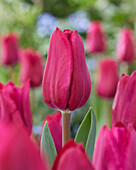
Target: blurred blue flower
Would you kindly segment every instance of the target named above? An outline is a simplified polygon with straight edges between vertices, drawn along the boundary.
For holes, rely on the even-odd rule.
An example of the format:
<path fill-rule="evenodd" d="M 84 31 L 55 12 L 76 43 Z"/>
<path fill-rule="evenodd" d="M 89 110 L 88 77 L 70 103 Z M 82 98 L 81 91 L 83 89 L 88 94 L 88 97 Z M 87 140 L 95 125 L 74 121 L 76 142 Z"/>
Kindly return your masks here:
<path fill-rule="evenodd" d="M 49 13 L 44 13 L 40 15 L 37 20 L 36 26 L 38 34 L 40 37 L 44 37 L 48 35 L 51 35 L 54 30 L 55 30 L 59 23 L 58 19 Z"/>
<path fill-rule="evenodd" d="M 73 26 L 73 29 L 76 29 L 79 33 L 83 33 L 87 31 L 88 26 L 90 22 L 87 16 L 87 13 L 85 11 L 79 10 L 81 11 L 78 11 L 70 15 L 69 16 L 67 21 L 69 26 L 70 24 L 72 28 Z"/>
<path fill-rule="evenodd" d="M 94 71 L 98 65 L 98 63 L 96 59 L 94 58 L 87 58 L 87 65 L 89 70 Z"/>

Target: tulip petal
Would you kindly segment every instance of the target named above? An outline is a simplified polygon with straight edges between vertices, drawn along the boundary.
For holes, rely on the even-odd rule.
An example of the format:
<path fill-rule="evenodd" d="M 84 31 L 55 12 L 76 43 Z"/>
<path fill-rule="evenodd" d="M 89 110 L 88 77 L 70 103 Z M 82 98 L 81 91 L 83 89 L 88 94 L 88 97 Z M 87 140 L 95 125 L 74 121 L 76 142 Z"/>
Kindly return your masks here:
<path fill-rule="evenodd" d="M 45 123 L 47 121 L 49 128 L 50 131 L 55 145 L 57 152 L 58 153 L 62 148 L 62 119 L 61 114 L 60 112 L 56 112 L 51 115 L 52 114 L 50 114 L 46 116 L 44 121 L 43 124 L 43 128 Z"/>
<path fill-rule="evenodd" d="M 112 122 L 113 124 L 119 121 L 123 122 L 126 126 L 131 122 L 136 129 L 136 104 L 135 106 L 136 100 L 136 96 L 135 98 L 136 90 L 136 70 L 130 77 L 126 75 L 121 78 L 118 84 L 117 91 L 115 97 L 115 99 L 113 103 L 112 112 Z"/>
<path fill-rule="evenodd" d="M 0 138 L 1 136 L 0 145 L 0 169 L 3 170 L 46 170 L 48 169 L 48 165 L 46 161 L 44 163 L 40 155 L 39 149 L 36 146 L 30 139 L 30 138 L 24 129 L 25 128 L 15 126 L 12 124 L 0 124 Z"/>
<path fill-rule="evenodd" d="M 22 88 L 22 112 L 23 110 L 22 115 L 23 119 L 24 117 L 24 122 L 27 128 L 27 129 L 31 134 L 32 128 L 33 123 L 31 110 L 30 105 L 29 96 L 30 84 L 28 81 L 27 84 L 26 82 Z"/>
<path fill-rule="evenodd" d="M 69 94 L 69 90 L 71 82 L 72 75 L 73 69 L 73 64 L 72 53 L 71 49 L 70 44 L 65 34 L 58 28 L 53 32 L 53 33 L 50 40 L 49 50 L 48 54 L 47 61 L 44 73 L 43 82 L 43 90 L 42 88 L 43 94 L 43 98 L 46 104 L 55 109 L 58 109 L 58 105 L 60 110 L 66 110 L 68 102 Z"/>
<path fill-rule="evenodd" d="M 95 168 L 95 170 L 106 170 L 108 169 L 113 170 L 118 169 L 119 165 L 120 165 L 119 152 L 119 148 L 117 147 L 117 143 L 114 137 L 110 131 L 106 126 L 103 126 L 99 133 L 97 140 L 93 157 L 93 164 Z"/>
<path fill-rule="evenodd" d="M 70 140 L 62 149 L 57 156 L 55 160 L 53 165 L 52 170 L 80 170 L 78 169 L 83 170 L 94 170 L 94 168 L 92 166 L 90 161 L 89 160 L 88 156 L 86 154 L 82 144 L 77 144 L 72 140 Z"/>
<path fill-rule="evenodd" d="M 84 46 L 81 38 L 77 32 L 78 31 L 74 31 L 71 35 L 70 39 L 69 39 L 72 49 L 73 53 L 73 57 L 74 69 L 72 78 L 71 83 L 70 92 L 70 96 L 68 104 L 69 110 L 71 110 L 71 111 L 81 107 L 85 104 L 88 99 L 90 95 L 91 89 L 91 81 L 89 72 L 86 64 L 85 57 Z"/>
<path fill-rule="evenodd" d="M 100 61 L 99 65 L 99 69 L 98 80 L 96 91 L 97 93 L 100 97 L 109 98 L 113 98 L 115 96 L 118 80 L 119 79 L 118 74 L 118 66 L 116 62 L 112 59 L 108 58 L 110 59 L 105 59 Z"/>

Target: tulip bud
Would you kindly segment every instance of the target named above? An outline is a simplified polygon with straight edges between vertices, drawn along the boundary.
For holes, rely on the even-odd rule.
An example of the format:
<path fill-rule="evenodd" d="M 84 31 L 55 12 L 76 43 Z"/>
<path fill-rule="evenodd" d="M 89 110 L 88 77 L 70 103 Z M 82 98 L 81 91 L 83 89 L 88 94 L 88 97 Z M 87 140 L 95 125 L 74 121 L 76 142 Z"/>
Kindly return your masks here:
<path fill-rule="evenodd" d="M 119 60 L 122 61 L 130 63 L 131 62 L 134 60 L 135 54 L 134 39 L 133 41 L 134 36 L 132 31 L 131 30 L 127 28 L 123 28 L 120 32 L 118 38 L 118 40 L 116 50 L 116 54 Z"/>
<path fill-rule="evenodd" d="M 100 97 L 109 98 L 113 98 L 115 94 L 116 90 L 119 77 L 118 76 L 118 67 L 116 62 L 112 59 L 104 59 L 106 60 L 101 60 L 99 64 L 99 73 L 98 77 L 97 90 L 96 88 L 97 93 Z"/>
<path fill-rule="evenodd" d="M 69 169 L 74 170 L 94 170 L 94 169 L 91 164 L 91 162 L 90 162 L 88 157 L 87 154 L 86 154 L 82 144 L 77 144 L 72 140 L 68 142 L 62 149 L 57 156 L 54 162 L 54 164 L 52 170 L 71 170 Z"/>
<path fill-rule="evenodd" d="M 30 139 L 28 135 L 25 130 L 21 127 L 12 126 L 14 125 L 12 124 L 0 124 L 0 170 L 47 170 L 47 166 L 48 166 L 46 162 L 44 163 L 40 155 L 39 149 L 38 149 Z"/>
<path fill-rule="evenodd" d="M 61 120 L 62 122 L 61 114 L 60 112 L 56 112 L 51 115 L 47 115 L 44 121 L 43 126 L 44 128 L 44 125 L 46 122 L 47 121 L 52 137 L 57 151 L 57 153 L 61 150 L 62 146 L 62 124 Z"/>
<path fill-rule="evenodd" d="M 29 97 L 29 83 L 23 84 L 25 85 L 21 88 L 17 87 L 11 82 L 10 82 L 6 85 L 0 83 L 0 122 L 11 123 L 21 126 L 21 125 L 25 125 L 24 126 L 30 135 L 32 128 L 32 117 L 30 108 Z"/>
<path fill-rule="evenodd" d="M 29 48 L 25 50 L 21 50 L 20 53 L 20 57 L 21 71 L 20 75 L 22 83 L 24 83 L 28 81 L 29 79 L 30 81 L 30 86 L 34 88 L 35 87 L 36 87 L 40 86 L 42 82 L 43 72 L 42 58 L 40 53 L 34 50 L 34 49 Z"/>
<path fill-rule="evenodd" d="M 64 30 L 63 32 L 58 28 L 56 28 L 56 29 L 53 33 L 50 40 L 49 49 L 47 60 L 44 73 L 43 82 L 42 87 L 43 85 L 42 93 L 43 91 L 43 98 L 46 104 L 51 107 L 55 109 L 65 110 L 68 109 L 72 111 L 83 106 L 87 101 L 90 95 L 91 89 L 91 82 L 89 72 L 86 64 L 84 48 L 82 40 L 77 31 Z"/>
<path fill-rule="evenodd" d="M 114 125 L 110 131 L 107 126 L 103 126 L 100 131 L 97 139 L 93 157 L 93 164 L 95 168 L 95 170 L 132 170 L 136 169 L 136 163 L 135 159 L 136 155 L 136 147 L 135 143 L 136 139 L 136 132 L 132 126 L 130 124 L 126 129 L 123 124 L 119 123 L 118 122 L 115 126 Z"/>
<path fill-rule="evenodd" d="M 102 25 L 102 23 L 97 21 L 93 21 L 95 22 L 91 22 L 89 26 L 87 31 L 86 44 L 87 48 L 87 52 L 91 54 L 97 53 L 101 53 L 105 52 L 106 48 L 106 37 L 103 30 Z"/>
<path fill-rule="evenodd" d="M 15 34 L 12 33 L 8 35 L 4 37 L 3 36 L 2 43 L 2 61 L 3 65 L 7 65 L 11 66 L 15 65 L 18 61 L 19 56 L 18 51 L 18 36 Z"/>
<path fill-rule="evenodd" d="M 126 125 L 130 123 L 132 123 L 136 130 L 136 71 L 135 71 L 130 75 L 132 76 L 125 75 L 120 79 L 117 88 L 117 90 L 113 104 L 112 111 L 112 123 L 116 123 L 116 122 L 120 121 Z"/>

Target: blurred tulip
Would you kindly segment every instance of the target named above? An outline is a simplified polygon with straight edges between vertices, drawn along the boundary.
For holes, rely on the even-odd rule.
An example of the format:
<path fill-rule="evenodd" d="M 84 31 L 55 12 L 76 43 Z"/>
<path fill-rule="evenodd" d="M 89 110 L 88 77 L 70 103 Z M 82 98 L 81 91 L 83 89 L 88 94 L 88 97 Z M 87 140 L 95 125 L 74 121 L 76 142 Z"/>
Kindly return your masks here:
<path fill-rule="evenodd" d="M 113 98 L 116 92 L 117 85 L 119 77 L 118 68 L 118 66 L 116 62 L 112 59 L 104 59 L 106 60 L 101 60 L 99 64 L 99 72 L 97 88 L 96 90 L 98 95 L 101 97 L 108 98 Z"/>
<path fill-rule="evenodd" d="M 30 108 L 29 97 L 29 85 L 28 81 L 22 88 L 20 88 L 16 86 L 11 82 L 10 82 L 6 85 L 0 83 L 0 122 L 10 123 L 11 121 L 13 124 L 20 125 L 18 126 L 24 125 L 24 126 L 30 135 L 32 128 L 32 117 Z"/>
<path fill-rule="evenodd" d="M 62 149 L 57 156 L 54 162 L 54 164 L 52 170 L 94 170 L 88 157 L 87 154 L 86 154 L 82 144 L 77 144 L 72 140 L 68 142 Z"/>
<path fill-rule="evenodd" d="M 40 53 L 31 48 L 27 48 L 29 49 L 21 50 L 20 53 L 20 57 L 21 71 L 20 75 L 22 83 L 24 83 L 29 80 L 30 80 L 30 86 L 34 88 L 35 87 L 36 87 L 40 86 L 42 82 L 43 72 L 42 58 Z"/>
<path fill-rule="evenodd" d="M 28 135 L 25 130 L 21 127 L 17 127 L 10 124 L 6 125 L 2 124 L 0 124 L 0 170 L 47 170 L 47 162 L 45 165 L 40 155 L 40 154 L 39 150 L 30 139 Z"/>
<path fill-rule="evenodd" d="M 15 65 L 18 61 L 19 56 L 18 51 L 18 36 L 15 34 L 11 33 L 9 34 L 4 37 L 3 36 L 2 43 L 2 63 L 3 65 L 7 65 L 11 66 Z"/>
<path fill-rule="evenodd" d="M 101 53 L 105 52 L 106 48 L 106 37 L 103 30 L 102 23 L 97 21 L 93 21 L 95 22 L 91 22 L 89 27 L 88 27 L 86 40 L 86 44 L 88 53 L 92 54 L 97 53 Z"/>
<path fill-rule="evenodd" d="M 93 164 L 95 168 L 95 170 L 132 170 L 136 169 L 136 163 L 135 159 L 136 155 L 136 147 L 135 143 L 136 139 L 136 132 L 132 126 L 130 124 L 126 129 L 123 124 L 119 123 L 118 122 L 115 126 L 114 125 L 110 131 L 107 127 L 108 126 L 103 126 L 100 131 L 97 139 L 93 157 Z"/>
<path fill-rule="evenodd" d="M 47 121 L 52 137 L 54 141 L 57 152 L 57 153 L 61 150 L 62 146 L 62 124 L 61 120 L 62 122 L 61 113 L 59 112 L 55 112 L 55 113 L 51 115 L 47 115 L 44 121 L 43 126 L 43 128 L 46 121 Z"/>
<path fill-rule="evenodd" d="M 131 75 L 131 76 L 126 75 L 122 76 L 122 77 L 119 81 L 117 88 L 117 90 L 113 104 L 112 111 L 112 123 L 116 123 L 116 122 L 120 121 L 126 125 L 130 123 L 132 123 L 136 130 L 136 71 L 134 71 Z"/>
<path fill-rule="evenodd" d="M 77 31 L 64 30 L 63 32 L 58 28 L 56 28 L 56 29 L 53 33 L 50 40 L 49 49 L 47 60 L 44 73 L 43 82 L 42 87 L 43 85 L 42 93 L 43 91 L 43 98 L 46 104 L 51 107 L 55 109 L 65 110 L 68 109 L 72 111 L 83 106 L 87 101 L 90 95 L 91 89 L 91 81 L 88 69 L 86 64 L 84 48 L 82 40 Z"/>
<path fill-rule="evenodd" d="M 117 45 L 116 50 L 116 54 L 118 58 L 120 61 L 124 61 L 129 63 L 133 61 L 135 56 L 134 38 L 133 32 L 129 29 L 128 28 L 124 28 L 122 29 L 121 29 L 120 33 L 119 33 Z"/>

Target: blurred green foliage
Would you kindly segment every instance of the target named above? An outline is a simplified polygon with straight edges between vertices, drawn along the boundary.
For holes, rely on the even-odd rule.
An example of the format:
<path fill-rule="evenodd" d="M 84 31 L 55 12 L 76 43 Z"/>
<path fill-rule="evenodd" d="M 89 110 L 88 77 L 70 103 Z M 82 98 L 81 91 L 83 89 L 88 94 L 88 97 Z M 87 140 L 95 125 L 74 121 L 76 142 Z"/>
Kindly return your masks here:
<path fill-rule="evenodd" d="M 70 27 L 72 26 L 67 25 L 67 17 L 71 14 L 77 11 L 82 10 L 86 12 L 87 16 L 90 21 L 95 20 L 101 20 L 104 26 L 108 41 L 107 51 L 103 56 L 108 56 L 115 57 L 115 50 L 118 30 L 122 27 L 129 27 L 133 29 L 136 35 L 136 4 L 135 0 L 0 0 L 0 34 L 2 35 L 8 32 L 12 31 L 17 32 L 20 38 L 20 46 L 24 48 L 32 47 L 40 51 L 45 58 L 46 59 L 49 43 L 49 36 L 40 37 L 37 32 L 36 28 L 36 24 L 38 16 L 44 12 L 48 12 L 59 19 L 61 28 Z M 72 116 L 72 120 L 71 125 L 73 131 L 72 135 L 74 136 L 74 127 L 79 124 L 90 106 L 91 104 L 96 114 L 98 130 L 102 124 L 106 123 L 106 107 L 105 100 L 98 98 L 95 93 L 94 82 L 95 77 L 91 75 L 92 79 L 92 92 L 89 100 L 83 108 L 76 110 Z M 44 104 L 42 97 L 41 87 L 33 91 L 31 89 L 32 107 L 34 119 L 34 124 L 39 124 L 43 119 L 47 113 L 53 112 L 54 111 Z M 10 68 L 5 68 L 1 66 L 0 69 L 0 81 L 5 83 L 9 80 Z M 15 67 L 13 79 L 16 84 L 20 85 L 18 76 L 19 70 L 19 65 Z M 129 73 L 135 69 L 135 63 L 129 69 Z M 84 42 L 85 42 L 86 32 L 81 34 Z M 92 57 L 87 54 L 86 54 L 87 57 Z"/>

